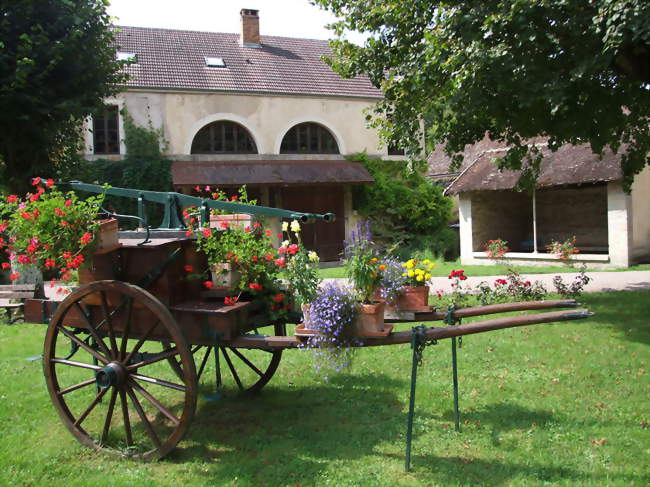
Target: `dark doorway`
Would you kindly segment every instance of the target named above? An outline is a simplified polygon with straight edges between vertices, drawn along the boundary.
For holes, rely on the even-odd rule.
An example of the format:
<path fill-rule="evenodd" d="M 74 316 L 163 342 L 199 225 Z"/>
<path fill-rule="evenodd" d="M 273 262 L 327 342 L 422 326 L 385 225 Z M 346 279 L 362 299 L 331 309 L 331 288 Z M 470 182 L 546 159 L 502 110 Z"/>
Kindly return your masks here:
<path fill-rule="evenodd" d="M 340 259 L 345 237 L 344 204 L 344 191 L 342 187 L 326 186 L 315 186 L 311 187 L 294 187 L 281 189 L 281 205 L 284 209 L 315 213 L 326 213 L 330 212 L 336 214 L 336 221 L 332 223 L 327 223 L 320 221 L 313 224 L 302 225 L 302 237 L 304 245 L 310 250 L 314 250 L 319 254 L 321 261 L 334 261 Z"/>

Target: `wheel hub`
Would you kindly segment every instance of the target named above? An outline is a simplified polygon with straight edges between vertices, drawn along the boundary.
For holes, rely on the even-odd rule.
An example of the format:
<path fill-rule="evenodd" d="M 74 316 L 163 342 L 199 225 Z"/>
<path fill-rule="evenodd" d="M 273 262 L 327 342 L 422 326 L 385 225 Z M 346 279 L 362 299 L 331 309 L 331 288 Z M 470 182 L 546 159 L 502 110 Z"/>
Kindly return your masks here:
<path fill-rule="evenodd" d="M 96 382 L 99 387 L 104 388 L 112 386 L 118 386 L 123 385 L 126 374 L 124 367 L 118 362 L 111 362 L 96 373 Z"/>

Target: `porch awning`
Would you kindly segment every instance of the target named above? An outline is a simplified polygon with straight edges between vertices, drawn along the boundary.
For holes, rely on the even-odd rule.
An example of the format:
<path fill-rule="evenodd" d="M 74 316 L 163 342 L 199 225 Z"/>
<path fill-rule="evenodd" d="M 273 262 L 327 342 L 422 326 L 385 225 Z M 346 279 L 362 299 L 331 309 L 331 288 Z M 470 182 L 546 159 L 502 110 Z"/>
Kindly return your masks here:
<path fill-rule="evenodd" d="M 189 161 L 175 161 L 172 165 L 172 180 L 175 187 L 202 185 L 209 185 L 219 187 L 272 185 L 277 186 L 340 184 L 369 184 L 375 181 L 361 163 L 344 160 L 301 160 L 299 161 L 221 161 L 211 162 Z"/>

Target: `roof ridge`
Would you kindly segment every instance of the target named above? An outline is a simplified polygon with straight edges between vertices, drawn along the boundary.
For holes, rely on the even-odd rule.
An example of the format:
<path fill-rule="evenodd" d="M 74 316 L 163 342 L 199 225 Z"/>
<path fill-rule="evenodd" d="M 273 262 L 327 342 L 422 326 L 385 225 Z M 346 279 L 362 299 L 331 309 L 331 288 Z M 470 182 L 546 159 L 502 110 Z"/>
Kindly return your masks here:
<path fill-rule="evenodd" d="M 126 28 L 137 29 L 156 30 L 202 34 L 225 35 L 238 37 L 241 35 L 236 32 L 220 32 L 204 30 L 184 29 L 164 27 L 136 26 L 124 25 L 112 25 L 111 28 L 122 29 Z M 320 39 L 297 37 L 280 36 L 261 34 L 261 38 L 279 39 L 296 40 L 313 41 L 330 44 L 328 39 Z"/>

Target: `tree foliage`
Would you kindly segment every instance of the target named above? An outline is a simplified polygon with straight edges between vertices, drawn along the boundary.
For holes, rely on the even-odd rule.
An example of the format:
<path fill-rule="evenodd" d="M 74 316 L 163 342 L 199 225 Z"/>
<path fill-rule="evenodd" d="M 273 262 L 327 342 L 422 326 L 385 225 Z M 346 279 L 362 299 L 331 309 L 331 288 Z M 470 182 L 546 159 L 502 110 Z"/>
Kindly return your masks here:
<path fill-rule="evenodd" d="M 79 149 L 81 120 L 99 106 L 104 98 L 115 93 L 119 82 L 123 79 L 119 73 L 120 63 L 116 61 L 110 28 L 110 19 L 106 12 L 108 0 L 0 0 L 0 163 L 3 178 L 14 191 L 24 190 L 31 176 L 52 173 L 52 164 L 57 164 Z"/>
<path fill-rule="evenodd" d="M 421 139 L 420 119 L 430 121 L 427 136 L 433 144 L 443 143 L 456 166 L 461 162 L 464 146 L 481 140 L 486 134 L 513 147 L 499 163 L 503 167 L 525 169 L 524 175 L 535 176 L 542 154 L 525 140 L 537 136 L 547 137 L 552 151 L 564 144 L 590 143 L 594 152 L 601 154 L 606 146 L 621 152 L 625 184 L 629 188 L 634 176 L 647 164 L 650 145 L 650 1 L 640 0 L 312 0 L 342 19 L 332 26 L 340 37 L 332 43 L 336 57 L 328 61 L 343 76 L 367 75 L 384 93 L 385 99 L 378 103 L 373 123 L 389 141 L 414 150 Z M 368 33 L 369 37 L 363 48 L 341 38 L 346 29 Z"/>

